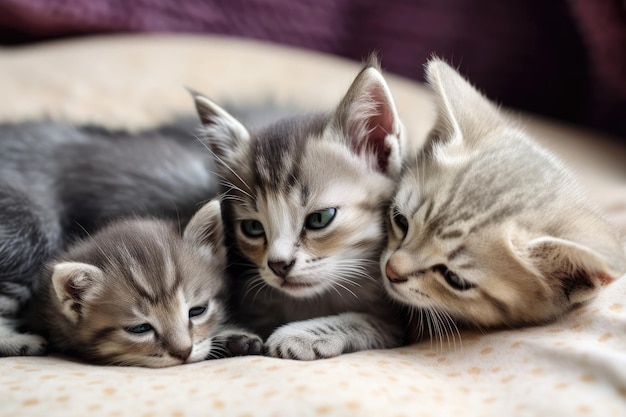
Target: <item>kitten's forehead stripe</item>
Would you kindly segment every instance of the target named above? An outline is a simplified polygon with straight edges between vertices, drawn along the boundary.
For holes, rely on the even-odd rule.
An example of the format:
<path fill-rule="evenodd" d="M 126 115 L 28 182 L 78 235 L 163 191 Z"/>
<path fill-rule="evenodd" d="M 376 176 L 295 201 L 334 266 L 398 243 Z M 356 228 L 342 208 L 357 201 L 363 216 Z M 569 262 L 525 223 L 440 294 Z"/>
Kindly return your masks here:
<path fill-rule="evenodd" d="M 445 240 L 450 239 L 457 239 L 463 236 L 463 231 L 458 229 L 454 229 L 456 230 L 451 230 L 446 232 L 442 232 L 439 236 L 440 238 Z"/>
<path fill-rule="evenodd" d="M 125 277 L 125 281 L 144 299 L 152 304 L 157 304 L 164 298 L 173 293 L 180 284 L 180 278 L 177 273 L 177 267 L 174 260 L 174 254 L 177 250 L 175 240 L 170 238 L 172 231 L 169 224 L 156 226 L 147 220 L 143 228 L 139 227 L 117 230 L 118 237 L 110 242 L 104 241 L 95 253 L 96 257 L 94 264 L 106 270 L 110 268 Z M 120 247 L 119 241 L 127 242 Z M 151 226 L 156 229 L 150 230 Z"/>
<path fill-rule="evenodd" d="M 511 204 L 497 209 L 492 211 L 484 220 L 476 224 L 470 229 L 469 234 L 471 234 L 488 226 L 494 224 L 502 223 L 505 219 L 511 217 L 525 209 L 524 203 L 519 203 L 517 204 Z"/>
<path fill-rule="evenodd" d="M 256 161 L 253 171 L 256 182 L 263 190 L 281 190 L 288 192 L 293 189 L 301 175 L 300 170 L 301 162 L 308 141 L 320 137 L 327 122 L 327 116 L 305 116 L 280 122 L 260 133 L 257 139 L 252 145 L 252 161 Z"/>
<path fill-rule="evenodd" d="M 453 260 L 461 255 L 467 250 L 465 245 L 461 244 L 453 250 L 447 254 L 447 257 L 449 261 L 453 261 Z"/>
<path fill-rule="evenodd" d="M 428 206 L 427 204 L 426 212 L 424 217 L 424 221 L 429 223 L 432 212 L 434 205 L 434 203 L 430 198 L 427 202 Z"/>
<path fill-rule="evenodd" d="M 549 187 L 540 187 L 552 181 L 549 175 L 541 175 L 544 170 L 536 165 L 540 163 L 533 158 L 521 156 L 515 149 L 509 150 L 494 149 L 486 152 L 479 158 L 470 162 L 459 168 L 448 190 L 445 191 L 446 199 L 440 206 L 439 210 L 427 224 L 430 232 L 444 238 L 450 233 L 444 228 L 465 222 L 478 221 L 468 233 L 472 233 L 491 225 L 500 223 L 524 210 L 539 209 L 550 201 Z M 516 185 L 520 181 L 537 183 L 531 191 Z M 524 165 L 523 176 L 520 177 L 520 164 Z M 484 172 L 498 172 L 498 175 L 489 176 Z"/>
<path fill-rule="evenodd" d="M 303 184 L 301 188 L 301 203 L 302 207 L 306 207 L 308 205 L 310 197 L 310 190 L 308 186 L 304 184 Z"/>

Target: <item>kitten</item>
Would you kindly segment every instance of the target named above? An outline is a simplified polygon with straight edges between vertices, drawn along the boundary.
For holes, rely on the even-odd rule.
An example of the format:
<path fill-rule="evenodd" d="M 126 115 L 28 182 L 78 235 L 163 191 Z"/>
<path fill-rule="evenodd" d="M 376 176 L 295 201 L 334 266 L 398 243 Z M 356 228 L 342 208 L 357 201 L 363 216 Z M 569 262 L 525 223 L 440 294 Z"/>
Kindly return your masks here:
<path fill-rule="evenodd" d="M 177 125 L 133 134 L 90 127 L 79 128 L 47 122 L 0 125 L 0 356 L 42 354 L 45 350 L 45 341 L 39 336 L 19 333 L 16 329 L 24 304 L 30 299 L 45 261 L 58 254 L 73 236 L 90 232 L 113 219 L 127 215 L 155 215 L 186 221 L 202 203 L 216 193 L 218 185 L 213 174 L 213 159 L 192 134 L 192 128 Z"/>
<path fill-rule="evenodd" d="M 246 262 L 249 266 L 238 272 L 245 277 L 237 300 L 238 320 L 266 339 L 266 349 L 271 356 L 307 360 L 330 357 L 359 350 L 399 346 L 403 340 L 403 327 L 385 296 L 380 280 L 378 261 L 385 237 L 384 214 L 400 171 L 403 131 L 390 92 L 379 70 L 378 63 L 372 60 L 360 73 L 335 111 L 329 114 L 315 114 L 288 118 L 255 133 L 250 133 L 243 125 L 206 97 L 193 92 L 199 115 L 203 123 L 202 134 L 218 160 L 217 169 L 225 184 L 223 202 L 225 218 L 231 229 L 230 240 L 243 258 L 232 263 Z"/>
<path fill-rule="evenodd" d="M 545 323 L 592 299 L 601 287 L 620 277 L 626 270 L 624 254 L 614 228 L 606 223 L 586 198 L 570 172 L 552 155 L 537 144 L 444 62 L 434 59 L 426 66 L 427 79 L 434 93 L 438 111 L 437 122 L 421 154 L 405 168 L 390 209 L 388 243 L 381 262 L 385 285 L 390 295 L 400 301 L 425 311 L 429 326 L 435 322 L 434 328 L 454 326 L 453 321 L 479 327 L 521 326 Z"/>
<path fill-rule="evenodd" d="M 54 261 L 42 281 L 30 320 L 33 328 L 46 336 L 52 351 L 71 354 L 99 364 L 163 367 L 200 361 L 212 356 L 225 356 L 260 353 L 262 345 L 260 339 L 228 325 L 226 321 L 226 250 L 223 244 L 223 232 L 219 202 L 214 201 L 204 206 L 191 221 L 182 237 L 173 222 L 154 219 L 120 220 L 109 225 L 93 235 L 74 244 Z M 235 352 L 229 352 L 229 344 L 236 347 Z"/>

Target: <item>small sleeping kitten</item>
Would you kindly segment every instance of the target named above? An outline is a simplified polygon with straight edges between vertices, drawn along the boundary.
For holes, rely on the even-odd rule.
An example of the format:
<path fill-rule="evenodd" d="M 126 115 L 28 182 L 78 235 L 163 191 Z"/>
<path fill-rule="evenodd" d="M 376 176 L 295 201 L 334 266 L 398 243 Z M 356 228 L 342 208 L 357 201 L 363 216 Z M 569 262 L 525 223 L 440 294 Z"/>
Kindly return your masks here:
<path fill-rule="evenodd" d="M 335 111 L 329 114 L 316 114 L 287 118 L 255 133 L 250 133 L 243 125 L 206 97 L 194 92 L 197 109 L 203 125 L 201 134 L 218 161 L 217 172 L 224 180 L 223 196 L 224 216 L 231 229 L 230 242 L 243 258 L 232 261 L 235 267 L 247 264 L 236 274 L 245 277 L 235 301 L 239 321 L 266 339 L 266 349 L 271 356 L 304 360 L 333 357 L 344 353 L 367 349 L 396 347 L 403 342 L 403 325 L 387 299 L 381 284 L 378 260 L 385 240 L 384 216 L 401 168 L 401 151 L 403 147 L 403 132 L 391 95 L 376 63 L 373 59 L 360 73 Z"/>
<path fill-rule="evenodd" d="M 219 202 L 213 201 L 203 207 L 191 221 L 182 237 L 173 222 L 153 219 L 120 220 L 104 228 L 90 237 L 76 243 L 52 262 L 36 297 L 31 318 L 32 328 L 46 335 L 52 351 L 74 355 L 98 364 L 161 367 L 201 361 L 210 357 L 260 353 L 262 344 L 260 339 L 226 324 L 226 250 L 223 244 L 223 232 Z M 248 348 L 229 352 L 229 344 Z"/>
<path fill-rule="evenodd" d="M 37 355 L 45 352 L 45 341 L 39 336 L 20 333 L 17 328 L 23 308 L 37 287 L 41 269 L 46 261 L 59 254 L 68 242 L 117 218 L 130 215 L 147 215 L 187 221 L 200 205 L 217 193 L 218 183 L 213 173 L 213 159 L 193 135 L 193 125 L 175 125 L 134 133 L 107 130 L 95 127 L 76 127 L 50 122 L 30 122 L 13 124 L 0 124 L 0 356 Z"/>
<path fill-rule="evenodd" d="M 569 171 L 552 155 L 537 144 L 444 62 L 434 59 L 426 66 L 427 79 L 434 92 L 438 110 L 437 122 L 422 153 L 405 168 L 389 212 L 389 238 L 381 263 L 386 288 L 391 296 L 426 313 L 428 323 L 442 321 L 433 328 L 454 326 L 453 322 L 484 328 L 540 324 L 553 320 L 593 298 L 601 287 L 620 277 L 626 270 L 626 259 L 614 228 L 607 224 L 589 202 Z"/>

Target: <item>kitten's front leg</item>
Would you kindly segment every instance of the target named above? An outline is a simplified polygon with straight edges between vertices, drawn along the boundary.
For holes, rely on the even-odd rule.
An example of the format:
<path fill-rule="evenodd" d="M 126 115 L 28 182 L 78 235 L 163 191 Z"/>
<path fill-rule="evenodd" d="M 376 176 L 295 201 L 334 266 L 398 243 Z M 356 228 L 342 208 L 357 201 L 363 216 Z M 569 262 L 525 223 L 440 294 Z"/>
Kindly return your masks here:
<path fill-rule="evenodd" d="M 16 328 L 17 324 L 13 321 L 0 316 L 0 357 L 9 356 L 36 356 L 46 354 L 47 341 L 39 335 L 19 332 Z"/>
<path fill-rule="evenodd" d="M 266 348 L 269 356 L 289 359 L 304 360 L 311 360 L 335 357 L 347 353 L 371 349 L 380 349 L 397 347 L 403 343 L 403 326 L 399 323 L 364 313 L 344 313 L 338 315 L 321 317 L 303 321 L 289 323 L 280 327 L 271 334 L 266 343 Z"/>
<path fill-rule="evenodd" d="M 212 359 L 253 355 L 261 355 L 263 348 L 263 343 L 261 338 L 257 335 L 240 328 L 234 327 L 226 327 L 215 335 L 212 340 L 212 347 L 207 359 Z"/>

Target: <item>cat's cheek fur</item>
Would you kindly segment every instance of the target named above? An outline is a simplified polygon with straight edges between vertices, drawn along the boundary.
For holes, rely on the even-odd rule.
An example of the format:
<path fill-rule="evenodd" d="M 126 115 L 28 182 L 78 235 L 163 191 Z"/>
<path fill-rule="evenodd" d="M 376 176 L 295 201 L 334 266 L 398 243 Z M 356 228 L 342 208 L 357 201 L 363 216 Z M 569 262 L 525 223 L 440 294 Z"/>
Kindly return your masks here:
<path fill-rule="evenodd" d="M 241 251 L 252 261 L 257 265 L 262 265 L 266 264 L 264 260 L 265 250 L 265 246 L 266 246 L 264 238 L 254 239 L 254 240 L 239 236 L 237 236 L 237 243 Z"/>
<path fill-rule="evenodd" d="M 209 303 L 208 311 L 204 315 L 199 318 L 192 318 L 190 329 L 191 335 L 194 342 L 190 356 L 186 359 L 185 363 L 191 363 L 201 361 L 208 358 L 213 347 L 212 339 L 220 328 L 221 324 L 225 318 L 223 312 L 225 308 L 220 302 L 216 300 Z"/>

